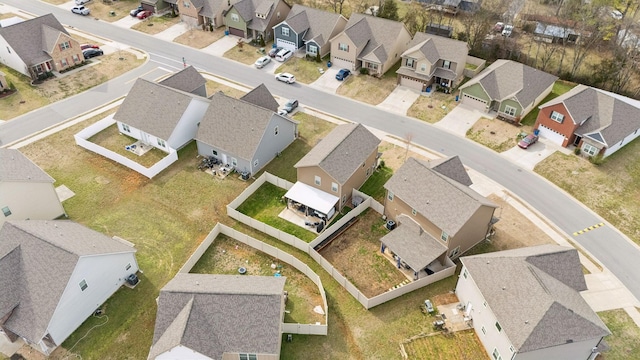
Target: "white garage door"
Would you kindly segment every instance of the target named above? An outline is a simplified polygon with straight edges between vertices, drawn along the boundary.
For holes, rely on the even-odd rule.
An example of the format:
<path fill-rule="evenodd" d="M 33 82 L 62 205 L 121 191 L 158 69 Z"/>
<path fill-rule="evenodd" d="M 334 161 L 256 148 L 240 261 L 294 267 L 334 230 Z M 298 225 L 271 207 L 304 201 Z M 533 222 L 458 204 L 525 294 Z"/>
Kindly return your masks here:
<path fill-rule="evenodd" d="M 544 125 L 540 124 L 538 128 L 539 132 L 539 136 L 546 138 L 559 145 L 562 145 L 564 141 L 564 135 L 561 134 L 551 129 L 544 126 Z"/>
<path fill-rule="evenodd" d="M 277 47 L 278 47 L 293 51 L 297 50 L 296 45 L 294 42 L 292 42 L 280 39 L 277 39 Z"/>
<path fill-rule="evenodd" d="M 470 95 L 463 92 L 461 95 L 462 96 L 461 101 L 462 104 L 464 104 L 469 107 L 479 110 L 483 112 L 486 112 L 487 102 L 485 101 Z"/>
<path fill-rule="evenodd" d="M 341 69 L 341 68 L 345 68 L 353 71 L 354 70 L 354 63 L 347 60 L 335 57 L 332 57 L 332 63 L 334 67 Z"/>
<path fill-rule="evenodd" d="M 422 91 L 423 87 L 423 83 L 414 79 L 408 77 L 402 76 L 401 75 L 400 81 L 400 85 L 405 86 L 409 88 L 419 90 L 417 91 Z"/>

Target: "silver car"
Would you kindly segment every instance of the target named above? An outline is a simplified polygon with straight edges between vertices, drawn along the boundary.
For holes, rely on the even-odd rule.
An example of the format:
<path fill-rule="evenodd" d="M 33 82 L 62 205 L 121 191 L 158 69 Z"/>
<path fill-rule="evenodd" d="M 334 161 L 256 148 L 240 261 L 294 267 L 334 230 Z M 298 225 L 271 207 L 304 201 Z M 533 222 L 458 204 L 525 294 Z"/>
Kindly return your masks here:
<path fill-rule="evenodd" d="M 83 6 L 74 6 L 71 10 L 73 13 L 82 15 L 84 16 L 89 15 L 90 11 L 89 9 Z"/>
<path fill-rule="evenodd" d="M 291 84 L 295 83 L 295 76 L 289 73 L 279 73 L 275 75 L 275 78 L 280 81 L 287 82 L 285 83 Z"/>
<path fill-rule="evenodd" d="M 254 64 L 255 67 L 259 69 L 263 68 L 263 67 L 271 61 L 271 58 L 268 56 L 263 56 L 256 60 L 256 61 Z"/>

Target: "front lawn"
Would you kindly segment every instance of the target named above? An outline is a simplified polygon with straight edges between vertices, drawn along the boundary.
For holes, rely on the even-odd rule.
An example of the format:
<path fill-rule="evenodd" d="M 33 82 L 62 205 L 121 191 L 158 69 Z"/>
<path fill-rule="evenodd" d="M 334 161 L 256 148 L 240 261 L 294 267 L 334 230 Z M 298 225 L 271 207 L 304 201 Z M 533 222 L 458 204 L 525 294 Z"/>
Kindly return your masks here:
<path fill-rule="evenodd" d="M 397 78 L 396 71 L 399 67 L 401 62 L 399 60 L 395 65 L 386 72 L 380 79 L 373 76 L 363 75 L 356 72 L 355 76 L 351 76 L 336 90 L 338 95 L 344 96 L 373 105 L 377 105 L 387 98 L 393 91 L 397 85 Z"/>
<path fill-rule="evenodd" d="M 129 12 L 133 9 L 137 8 L 140 4 L 140 0 L 124 0 L 112 1 L 94 0 L 85 5 L 85 6 L 90 9 L 90 17 L 109 22 L 114 22 L 126 16 L 130 16 Z"/>
<path fill-rule="evenodd" d="M 293 56 L 276 69 L 275 73 L 287 72 L 293 74 L 295 77 L 297 82 L 308 84 L 314 82 L 322 75 L 319 70 L 327 71 L 326 62 L 318 62 L 311 60 L 307 60 L 304 58 L 298 58 Z"/>
<path fill-rule="evenodd" d="M 181 35 L 175 38 L 173 41 L 193 48 L 200 49 L 208 46 L 225 36 L 224 33 L 224 27 L 220 27 L 212 32 L 208 31 L 204 31 L 200 29 L 192 29 Z"/>
<path fill-rule="evenodd" d="M 577 85 L 577 84 L 566 81 L 561 80 L 557 80 L 554 84 L 551 93 L 542 100 L 539 105 L 542 105 L 551 100 L 567 92 Z M 521 124 L 526 125 L 533 126 L 537 118 L 539 111 L 538 107 L 536 106 L 521 120 Z"/>
<path fill-rule="evenodd" d="M 141 156 L 125 149 L 125 147 L 136 142 L 137 140 L 119 132 L 117 124 L 113 124 L 107 128 L 88 139 L 89 141 L 114 152 L 138 163 L 148 168 L 152 166 L 165 157 L 169 155 L 168 154 L 156 148 L 153 148 Z"/>
<path fill-rule="evenodd" d="M 605 338 L 606 343 L 610 346 L 610 350 L 599 357 L 605 360 L 624 359 L 640 359 L 640 329 L 630 317 L 623 309 L 618 309 L 597 313 L 613 334 Z"/>
<path fill-rule="evenodd" d="M 231 49 L 224 53 L 223 57 L 249 65 L 253 65 L 258 58 L 265 55 L 259 51 L 259 48 L 253 46 L 246 43 L 243 43 L 242 47 L 237 45 Z"/>
<path fill-rule="evenodd" d="M 466 137 L 474 141 L 499 153 L 510 149 L 517 145 L 517 135 L 522 132 L 527 133 L 531 132 L 532 128 L 531 126 L 525 126 L 517 127 L 507 122 L 495 118 L 491 119 L 482 116 L 466 133 Z"/>
<path fill-rule="evenodd" d="M 439 121 L 454 108 L 459 104 L 455 100 L 455 95 L 447 94 L 440 92 L 432 92 L 428 95 L 420 96 L 411 106 L 407 112 L 407 116 L 413 117 L 432 124 Z"/>
<path fill-rule="evenodd" d="M 180 22 L 180 16 L 172 17 L 170 13 L 168 13 L 160 16 L 151 16 L 146 19 L 139 22 L 131 27 L 131 29 L 135 30 L 152 35 L 159 33 Z"/>
<path fill-rule="evenodd" d="M 279 217 L 278 214 L 286 208 L 286 202 L 282 199 L 287 190 L 278 187 L 266 181 L 261 187 L 239 206 L 236 210 L 250 217 L 296 237 L 307 242 L 311 242 L 317 237 L 316 233 L 300 227 L 286 220 Z"/>

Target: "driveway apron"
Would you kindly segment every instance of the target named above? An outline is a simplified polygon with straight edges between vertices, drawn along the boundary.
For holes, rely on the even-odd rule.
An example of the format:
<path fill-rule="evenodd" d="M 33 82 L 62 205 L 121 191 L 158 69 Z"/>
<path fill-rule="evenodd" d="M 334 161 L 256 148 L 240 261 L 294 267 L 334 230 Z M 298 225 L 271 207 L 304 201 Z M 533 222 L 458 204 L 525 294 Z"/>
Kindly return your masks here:
<path fill-rule="evenodd" d="M 393 91 L 384 101 L 376 106 L 380 108 L 385 110 L 403 115 L 406 115 L 408 110 L 415 101 L 419 98 L 420 94 L 417 90 L 412 89 L 402 86 L 397 86 Z"/>
<path fill-rule="evenodd" d="M 466 107 L 462 104 L 459 104 L 444 117 L 439 121 L 434 124 L 435 126 L 449 131 L 461 137 L 465 137 L 468 130 L 479 120 L 482 115 L 482 113 L 476 110 Z"/>
<path fill-rule="evenodd" d="M 326 72 L 322 75 L 315 81 L 308 86 L 327 92 L 334 94 L 337 92 L 337 88 L 343 83 L 335 78 L 335 77 L 340 69 L 334 68 L 330 68 L 324 71 Z"/>

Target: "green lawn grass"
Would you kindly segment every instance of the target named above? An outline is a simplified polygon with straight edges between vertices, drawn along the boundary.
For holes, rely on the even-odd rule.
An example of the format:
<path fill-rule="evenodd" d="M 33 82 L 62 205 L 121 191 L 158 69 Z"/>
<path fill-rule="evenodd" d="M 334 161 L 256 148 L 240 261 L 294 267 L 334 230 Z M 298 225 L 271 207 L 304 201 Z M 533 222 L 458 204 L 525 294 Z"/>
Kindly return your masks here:
<path fill-rule="evenodd" d="M 605 338 L 606 343 L 610 346 L 610 350 L 604 353 L 602 358 L 606 360 L 612 360 L 623 359 L 636 360 L 640 359 L 640 329 L 623 309 L 617 309 L 598 313 L 598 314 L 613 334 Z"/>
<path fill-rule="evenodd" d="M 478 360 L 489 359 L 488 355 L 482 346 L 481 346 L 476 334 L 473 330 L 465 330 L 460 332 L 424 337 L 403 345 L 409 359 L 428 359 L 439 360 L 462 359 L 471 359 Z"/>
<path fill-rule="evenodd" d="M 89 138 L 88 141 L 92 142 L 138 163 L 148 168 L 152 166 L 165 157 L 169 155 L 168 154 L 156 148 L 153 148 L 141 156 L 137 155 L 132 152 L 125 149 L 125 147 L 136 142 L 137 140 L 119 132 L 117 124 L 114 124 Z"/>
<path fill-rule="evenodd" d="M 359 190 L 369 195 L 382 204 L 384 202 L 385 192 L 386 192 L 383 186 L 391 177 L 393 174 L 393 170 L 387 167 L 380 167 L 372 174 L 362 186 Z"/>
<path fill-rule="evenodd" d="M 557 80 L 554 84 L 551 93 L 544 98 L 539 105 L 545 104 L 547 102 L 567 92 L 577 85 L 577 84 L 561 80 Z M 526 125 L 533 126 L 537 118 L 539 111 L 538 107 L 536 106 L 522 119 L 521 124 Z"/>

